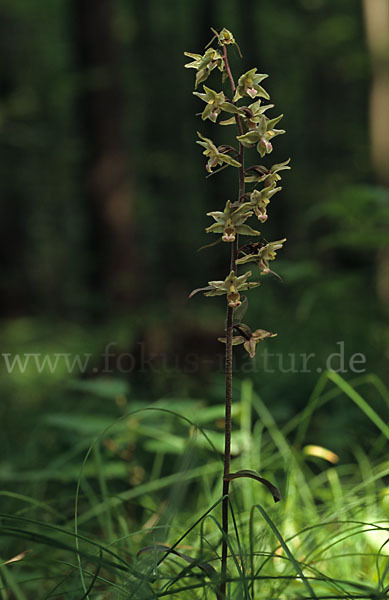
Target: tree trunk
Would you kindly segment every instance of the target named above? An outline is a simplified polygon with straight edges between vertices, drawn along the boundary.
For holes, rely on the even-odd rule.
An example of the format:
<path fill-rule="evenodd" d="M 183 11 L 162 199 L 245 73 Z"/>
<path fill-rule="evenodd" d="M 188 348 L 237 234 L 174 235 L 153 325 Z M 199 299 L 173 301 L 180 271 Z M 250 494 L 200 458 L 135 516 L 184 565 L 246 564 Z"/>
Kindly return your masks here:
<path fill-rule="evenodd" d="M 389 121 L 388 117 L 389 93 L 389 0 L 363 0 L 366 34 L 371 57 L 372 69 L 372 83 L 370 97 L 370 119 L 371 155 L 378 184 L 389 188 Z M 382 305 L 387 309 L 389 305 L 389 248 L 382 248 L 379 252 L 377 258 L 377 292 Z"/>
<path fill-rule="evenodd" d="M 74 0 L 73 9 L 76 26 L 76 50 L 81 83 L 79 103 L 79 112 L 86 153 L 84 178 L 85 184 L 85 194 L 88 202 L 93 268 L 91 280 L 94 290 L 105 295 L 109 305 L 122 306 L 134 303 L 137 296 L 135 281 L 137 262 L 135 251 L 132 200 L 133 191 L 130 180 L 126 150 L 123 138 L 123 99 L 118 60 L 118 45 L 112 30 L 114 2 L 110 0 Z"/>

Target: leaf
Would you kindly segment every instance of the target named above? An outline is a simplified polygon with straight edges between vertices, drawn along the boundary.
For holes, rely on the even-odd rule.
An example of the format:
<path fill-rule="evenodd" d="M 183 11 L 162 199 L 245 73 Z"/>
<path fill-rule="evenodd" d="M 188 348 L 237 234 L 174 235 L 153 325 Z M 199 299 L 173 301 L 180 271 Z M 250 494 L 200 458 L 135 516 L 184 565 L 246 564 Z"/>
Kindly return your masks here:
<path fill-rule="evenodd" d="M 321 458 L 333 464 L 339 463 L 339 456 L 330 450 L 321 446 L 315 445 L 308 445 L 303 448 L 303 453 L 308 456 L 312 456 Z"/>
<path fill-rule="evenodd" d="M 191 298 L 196 294 L 202 291 L 208 291 L 213 289 L 213 287 L 211 286 L 205 286 L 207 287 L 198 288 L 194 290 L 189 294 L 189 298 Z"/>
<path fill-rule="evenodd" d="M 9 559 L 3 563 L 1 564 L 5 565 L 20 561 L 32 550 L 28 549 Z"/>
<path fill-rule="evenodd" d="M 277 538 L 286 555 L 304 584 L 308 592 L 310 598 L 317 599 L 317 597 L 307 578 L 305 576 L 298 561 L 295 558 L 288 547 L 285 541 L 280 532 L 270 517 L 262 507 L 261 505 L 256 505 L 256 507 L 262 515 L 265 520 L 270 527 Z"/>
<path fill-rule="evenodd" d="M 197 252 L 199 252 L 203 250 L 217 245 L 222 242 L 222 238 L 218 238 L 216 241 L 209 244 L 203 246 L 198 249 Z"/>
<path fill-rule="evenodd" d="M 360 409 L 376 426 L 386 438 L 389 441 L 389 428 L 387 424 L 366 401 L 361 395 L 352 388 L 348 382 L 341 377 L 338 373 L 331 371 L 327 373 L 327 378 L 331 381 L 351 399 Z"/>
<path fill-rule="evenodd" d="M 130 392 L 128 382 L 120 379 L 114 379 L 106 377 L 101 377 L 91 380 L 71 380 L 68 385 L 73 390 L 88 393 L 105 398 L 114 399 L 120 396 L 125 396 Z"/>
<path fill-rule="evenodd" d="M 252 336 L 253 334 L 249 326 L 248 326 L 243 323 L 239 322 L 234 325 L 234 329 L 240 333 L 244 338 L 245 340 L 249 340 Z"/>
<path fill-rule="evenodd" d="M 157 544 L 159 545 L 145 547 L 138 551 L 137 556 L 145 552 L 153 551 L 157 551 L 166 552 L 166 554 L 173 554 L 183 559 L 190 564 L 198 567 L 207 575 L 211 578 L 216 575 L 216 570 L 208 563 L 204 562 L 200 563 L 191 557 L 180 552 L 174 549 L 170 549 L 170 547 L 162 544 Z"/>
<path fill-rule="evenodd" d="M 241 304 L 238 308 L 234 309 L 233 318 L 233 322 L 234 324 L 239 323 L 242 321 L 247 311 L 248 307 L 248 300 L 247 296 L 241 296 Z"/>
<path fill-rule="evenodd" d="M 241 470 L 234 473 L 230 473 L 223 477 L 223 481 L 230 481 L 234 479 L 241 478 L 251 478 L 261 483 L 266 486 L 271 493 L 275 502 L 281 501 L 281 495 L 277 487 L 275 487 L 272 483 L 265 479 L 259 476 L 255 471 L 251 470 Z"/>

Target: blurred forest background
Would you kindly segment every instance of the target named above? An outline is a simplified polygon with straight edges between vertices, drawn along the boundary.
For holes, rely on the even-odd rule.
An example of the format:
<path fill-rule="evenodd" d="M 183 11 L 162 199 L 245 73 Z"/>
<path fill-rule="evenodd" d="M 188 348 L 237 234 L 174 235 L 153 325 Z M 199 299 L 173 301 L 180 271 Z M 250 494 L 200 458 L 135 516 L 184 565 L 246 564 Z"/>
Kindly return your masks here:
<path fill-rule="evenodd" d="M 2 353 L 92 354 L 86 373 L 68 373 L 62 360 L 53 373 L 29 363 L 24 373 L 1 366 L 2 477 L 7 479 L 10 461 L 24 468 L 45 463 L 44 457 L 62 441 L 43 421 L 50 412 L 118 415 L 123 403 L 152 402 L 159 398 L 198 399 L 210 404 L 223 401 L 223 376 L 217 355 L 224 351 L 217 338 L 223 331 L 225 302 L 220 299 L 187 298 L 192 289 L 225 276 L 227 256 L 225 245 L 198 252 L 198 248 L 211 241 L 203 230 L 211 223 L 204 213 L 221 208 L 236 188 L 234 174 L 228 171 L 205 181 L 204 161 L 196 142 L 196 130 L 215 138 L 221 133 L 198 119 L 199 102 L 193 95 L 194 73 L 184 69 L 184 51 L 201 52 L 212 36 L 210 27 L 231 29 L 244 52 L 243 61 L 232 51 L 232 67 L 236 77 L 253 66 L 270 75 L 266 86 L 276 107 L 271 115 L 284 113 L 285 135 L 278 138 L 273 154 L 262 162 L 269 165 L 291 158 L 292 170 L 283 176 L 283 191 L 272 204 L 267 239 L 289 238 L 276 263 L 283 282 L 268 278 L 252 297 L 247 320 L 254 326 L 278 332 L 278 337 L 265 344 L 269 352 L 283 354 L 284 368 L 273 373 L 251 368 L 238 349 L 236 382 L 249 376 L 277 420 L 285 421 L 305 404 L 329 355 L 340 350 L 337 342 L 344 341 L 346 362 L 355 352 L 366 355 L 366 372 L 386 378 L 388 353 L 389 250 L 388 246 L 389 126 L 388 0 L 225 0 L 218 2 L 191 0 L 2 0 L 0 11 L 0 169 L 2 201 L 0 209 Z M 360 439 L 365 427 L 348 403 L 339 402 L 333 413 L 320 416 L 327 445 L 338 447 Z M 106 344 L 111 344 L 110 370 L 104 378 L 109 394 L 79 396 L 79 390 L 102 377 Z M 316 353 L 311 373 L 288 372 L 289 354 Z M 160 355 L 150 366 L 123 371 L 134 359 L 139 367 L 142 356 Z M 185 367 L 188 353 L 197 354 L 195 372 Z M 125 352 L 133 357 L 119 364 L 114 358 Z M 375 395 L 367 389 L 365 398 L 374 405 Z"/>

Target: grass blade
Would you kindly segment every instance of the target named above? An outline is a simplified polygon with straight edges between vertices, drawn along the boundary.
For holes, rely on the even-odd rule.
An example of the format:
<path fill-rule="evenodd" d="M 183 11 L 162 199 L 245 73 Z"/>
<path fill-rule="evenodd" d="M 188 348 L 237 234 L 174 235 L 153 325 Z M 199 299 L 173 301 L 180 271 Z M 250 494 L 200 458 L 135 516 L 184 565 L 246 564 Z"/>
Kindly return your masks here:
<path fill-rule="evenodd" d="M 298 562 L 294 557 L 277 527 L 270 517 L 260 504 L 255 506 L 259 511 L 277 538 L 285 553 L 294 567 L 297 573 L 301 579 L 309 593 L 310 597 L 317 599 L 313 589 L 304 574 Z"/>

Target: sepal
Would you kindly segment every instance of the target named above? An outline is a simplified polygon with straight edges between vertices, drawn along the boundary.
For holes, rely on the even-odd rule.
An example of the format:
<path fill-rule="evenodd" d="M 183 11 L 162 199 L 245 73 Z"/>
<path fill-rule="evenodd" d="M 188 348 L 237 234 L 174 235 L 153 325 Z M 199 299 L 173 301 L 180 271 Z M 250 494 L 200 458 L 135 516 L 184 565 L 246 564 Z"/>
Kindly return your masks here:
<path fill-rule="evenodd" d="M 266 74 L 260 74 L 256 72 L 258 70 L 254 68 L 245 73 L 239 78 L 238 83 L 235 94 L 233 98 L 234 102 L 245 96 L 248 96 L 253 99 L 257 97 L 262 97 L 268 100 L 271 99 L 269 95 L 263 87 L 259 85 L 264 79 L 269 76 Z"/>

